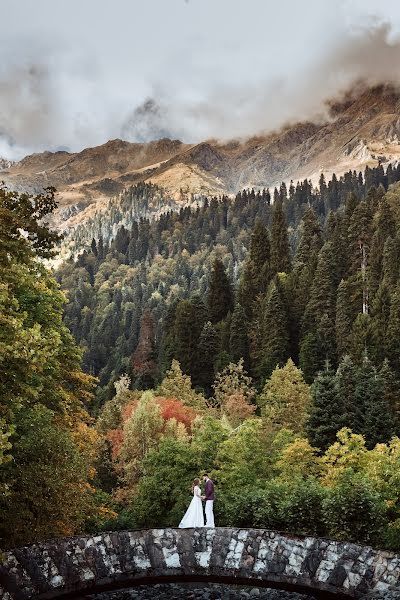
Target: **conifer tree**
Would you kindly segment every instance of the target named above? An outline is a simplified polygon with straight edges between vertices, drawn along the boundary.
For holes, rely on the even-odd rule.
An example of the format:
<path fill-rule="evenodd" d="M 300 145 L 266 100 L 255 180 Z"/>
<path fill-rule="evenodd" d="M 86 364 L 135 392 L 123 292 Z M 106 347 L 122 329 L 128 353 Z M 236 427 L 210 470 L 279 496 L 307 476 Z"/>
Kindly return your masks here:
<path fill-rule="evenodd" d="M 288 228 L 285 215 L 283 209 L 283 205 L 281 200 L 278 199 L 274 201 L 272 217 L 271 234 L 271 258 L 272 274 L 283 272 L 290 273 L 291 267 L 290 248 L 288 238 Z"/>
<path fill-rule="evenodd" d="M 382 282 L 377 290 L 372 305 L 371 310 L 372 324 L 371 322 L 372 332 L 372 343 L 370 349 L 370 354 L 375 365 L 380 364 L 384 355 L 386 355 L 386 342 L 387 338 L 386 333 L 390 316 L 391 296 L 389 286 L 384 282 Z"/>
<path fill-rule="evenodd" d="M 141 321 L 139 339 L 137 347 L 132 358 L 133 369 L 137 379 L 135 383 L 137 388 L 145 390 L 154 387 L 155 380 L 157 373 L 154 319 L 150 310 L 146 310 L 143 315 Z"/>
<path fill-rule="evenodd" d="M 324 451 L 336 441 L 336 433 L 340 430 L 343 425 L 343 405 L 337 387 L 336 375 L 331 369 L 328 362 L 325 367 L 317 376 L 311 388 L 311 393 L 312 399 L 309 418 L 307 424 L 307 435 L 311 445 Z"/>
<path fill-rule="evenodd" d="M 276 283 L 272 283 L 268 295 L 265 311 L 263 326 L 263 330 L 264 338 L 262 352 L 262 360 L 259 373 L 263 378 L 268 377 L 277 366 L 283 366 L 288 358 L 290 343 L 288 317 L 285 304 L 278 287 Z"/>
<path fill-rule="evenodd" d="M 200 337 L 198 349 L 198 353 L 199 371 L 197 381 L 194 381 L 194 383 L 204 389 L 207 396 L 211 395 L 212 391 L 212 386 L 215 376 L 215 363 L 219 348 L 219 341 L 217 331 L 210 321 L 205 323 L 202 331 Z"/>
<path fill-rule="evenodd" d="M 224 268 L 222 261 L 217 258 L 214 262 L 209 281 L 209 288 L 207 300 L 208 312 L 212 323 L 215 324 L 223 320 L 233 308 L 233 296 L 232 287 Z"/>
<path fill-rule="evenodd" d="M 358 405 L 355 395 L 355 389 L 357 373 L 356 368 L 350 356 L 346 355 L 342 359 L 339 365 L 336 375 L 336 389 L 338 397 L 338 404 L 343 407 L 342 418 L 342 426 L 350 429 L 354 432 L 360 431 L 360 425 L 362 413 L 362 406 Z"/>
<path fill-rule="evenodd" d="M 270 262 L 271 258 L 270 253 L 270 243 L 268 231 L 259 218 L 257 219 L 252 234 L 249 255 L 244 267 L 239 289 L 239 300 L 249 320 L 252 316 L 254 302 L 258 294 L 264 293 L 267 288 L 270 278 L 271 267 Z"/>
<path fill-rule="evenodd" d="M 335 322 L 329 317 L 327 313 L 324 313 L 318 324 L 317 333 L 321 359 L 330 363 L 336 366 L 337 364 L 336 339 L 335 336 Z"/>
<path fill-rule="evenodd" d="M 382 266 L 385 243 L 388 238 L 395 238 L 395 224 L 393 215 L 390 207 L 385 198 L 381 198 L 380 205 L 376 220 L 376 227 L 372 239 L 370 258 L 369 262 L 370 264 L 369 274 L 370 286 L 372 293 L 374 294 L 378 288 L 382 277 Z"/>
<path fill-rule="evenodd" d="M 174 327 L 175 353 L 175 358 L 179 361 L 184 374 L 192 376 L 196 369 L 197 353 L 199 338 L 198 340 L 198 333 L 193 326 L 196 320 L 196 310 L 192 303 L 188 300 L 181 300 L 178 304 L 176 310 Z"/>
<path fill-rule="evenodd" d="M 365 314 L 359 313 L 354 321 L 351 336 L 351 355 L 354 361 L 359 364 L 363 361 L 363 358 L 366 353 L 368 354 L 372 351 L 374 339 L 373 334 L 373 323 L 369 314 Z"/>
<path fill-rule="evenodd" d="M 399 247 L 398 238 L 388 237 L 385 242 L 383 252 L 382 262 L 383 280 L 389 287 L 395 286 L 399 275 Z"/>
<path fill-rule="evenodd" d="M 301 265 L 316 265 L 318 253 L 322 246 L 322 236 L 320 226 L 313 208 L 309 207 L 302 218 L 300 240 L 297 249 L 294 262 L 294 267 Z"/>
<path fill-rule="evenodd" d="M 323 365 L 323 358 L 320 352 L 318 335 L 316 331 L 311 331 L 302 338 L 299 354 L 299 364 L 307 383 L 312 383 L 315 376 L 321 369 Z"/>
<path fill-rule="evenodd" d="M 361 426 L 359 432 L 363 434 L 369 448 L 373 448 L 377 443 L 384 443 L 391 439 L 393 432 L 393 420 L 387 398 L 384 392 L 384 382 L 370 361 L 366 355 L 357 373 L 355 392 L 355 399 L 362 412 Z"/>
<path fill-rule="evenodd" d="M 393 435 L 399 436 L 400 430 L 400 384 L 389 364 L 389 360 L 385 359 L 379 371 L 379 376 L 381 377 L 383 384 L 385 400 L 392 422 L 392 429 Z"/>
<path fill-rule="evenodd" d="M 245 370 L 249 370 L 249 343 L 247 322 L 245 313 L 242 307 L 239 303 L 236 303 L 232 317 L 230 332 L 230 353 L 233 362 L 237 363 L 242 357 Z"/>
<path fill-rule="evenodd" d="M 350 271 L 354 276 L 358 275 L 360 303 L 364 314 L 368 314 L 369 310 L 369 301 L 370 285 L 368 269 L 373 230 L 373 214 L 370 204 L 364 200 L 358 204 L 351 217 L 349 227 L 349 240 L 351 251 Z"/>
<path fill-rule="evenodd" d="M 350 352 L 350 341 L 353 322 L 353 313 L 351 304 L 350 287 L 347 281 L 342 280 L 339 284 L 337 292 L 335 329 L 336 333 L 336 344 L 338 356 L 341 357 Z"/>

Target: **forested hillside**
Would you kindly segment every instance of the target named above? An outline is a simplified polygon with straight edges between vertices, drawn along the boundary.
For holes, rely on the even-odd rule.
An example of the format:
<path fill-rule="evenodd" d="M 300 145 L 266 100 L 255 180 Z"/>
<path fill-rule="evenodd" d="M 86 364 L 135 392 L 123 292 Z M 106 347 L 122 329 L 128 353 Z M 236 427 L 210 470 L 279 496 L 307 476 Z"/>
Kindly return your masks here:
<path fill-rule="evenodd" d="M 71 259 L 57 274 L 69 298 L 64 319 L 85 351 L 85 369 L 99 377 L 96 427 L 103 441 L 96 482 L 118 517 L 104 526 L 112 528 L 178 524 L 188 502 L 186 484 L 206 468 L 217 481 L 216 521 L 223 525 L 268 527 L 349 539 L 399 548 L 400 494 L 397 475 L 400 463 L 400 379 L 399 196 L 400 167 L 378 168 L 361 173 L 350 173 L 327 182 L 322 175 L 317 189 L 307 181 L 271 191 L 244 190 L 234 198 L 207 199 L 200 205 L 162 215 L 156 220 L 130 221 L 120 207 L 115 214 L 120 225 L 107 240 L 96 238 L 75 264 Z M 138 186 L 122 197 L 119 206 L 127 208 L 132 199 L 158 193 L 157 188 Z"/>
<path fill-rule="evenodd" d="M 400 176 L 400 168 L 378 166 L 362 174 L 350 172 L 338 180 L 334 177 L 327 183 L 322 175 L 318 189 L 306 181 L 271 192 L 249 190 L 239 193 L 234 201 L 227 198 L 204 200 L 201 205 L 163 214 L 156 220 L 135 220 L 135 202 L 150 203 L 161 194 L 157 187 L 141 184 L 124 195 L 102 221 L 88 223 L 85 237 L 95 236 L 89 249 L 81 254 L 76 263 L 71 259 L 58 271 L 58 278 L 69 299 L 64 320 L 84 350 L 84 369 L 100 378 L 99 404 L 112 393 L 114 380 L 122 373 L 129 373 L 136 388 L 152 387 L 176 358 L 197 387 L 209 394 L 216 373 L 230 362 L 243 357 L 246 368 L 260 386 L 277 364 L 283 365 L 290 356 L 302 369 L 309 383 L 328 360 L 335 369 L 342 355 L 349 354 L 358 362 L 367 348 L 370 359 L 378 366 L 386 356 L 396 371 L 396 312 L 398 272 L 396 258 L 398 254 L 396 190 L 385 192 Z M 77 239 L 83 239 L 83 232 L 77 231 Z"/>
<path fill-rule="evenodd" d="M 104 241 L 100 236 L 76 259 L 65 263 L 56 274 L 67 300 L 42 260 L 54 256 L 57 237 L 42 223 L 55 207 L 53 191 L 34 197 L 3 190 L 0 197 L 1 319 L 0 333 L 1 399 L 1 545 L 5 547 L 57 535 L 121 528 L 177 525 L 188 505 L 190 482 L 206 469 L 217 483 L 216 520 L 219 525 L 270 528 L 364 542 L 391 548 L 400 548 L 400 420 L 400 386 L 399 189 L 400 169 L 378 167 L 363 174 L 349 173 L 313 188 L 308 181 L 270 191 L 245 190 L 234 199 L 204 199 L 201 205 L 163 214 L 157 219 L 134 221 L 134 212 L 122 213 L 122 208 L 160 196 L 157 187 L 139 184 L 115 203 L 116 226 Z"/>

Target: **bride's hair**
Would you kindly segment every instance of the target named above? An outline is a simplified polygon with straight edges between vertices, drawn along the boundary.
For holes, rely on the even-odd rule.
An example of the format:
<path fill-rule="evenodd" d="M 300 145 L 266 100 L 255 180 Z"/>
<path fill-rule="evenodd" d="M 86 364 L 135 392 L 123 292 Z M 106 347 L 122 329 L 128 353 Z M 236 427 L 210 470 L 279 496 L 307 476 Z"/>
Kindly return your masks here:
<path fill-rule="evenodd" d="M 193 480 L 192 487 L 192 494 L 194 490 L 194 487 L 199 485 L 200 481 L 198 478 L 196 478 Z"/>

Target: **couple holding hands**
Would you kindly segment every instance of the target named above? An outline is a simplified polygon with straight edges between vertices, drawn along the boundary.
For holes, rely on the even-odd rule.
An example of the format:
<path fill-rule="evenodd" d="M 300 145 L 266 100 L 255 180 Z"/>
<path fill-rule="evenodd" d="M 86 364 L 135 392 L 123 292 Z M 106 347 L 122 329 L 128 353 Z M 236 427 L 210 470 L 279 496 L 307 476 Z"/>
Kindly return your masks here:
<path fill-rule="evenodd" d="M 214 483 L 208 476 L 208 474 L 204 474 L 203 479 L 205 483 L 204 495 L 202 495 L 199 478 L 193 480 L 192 489 L 193 498 L 184 516 L 179 525 L 179 528 L 211 527 L 215 527 L 214 520 L 213 507 L 215 495 L 214 492 Z M 206 522 L 204 522 L 204 517 L 202 500 L 205 500 L 205 510 Z"/>

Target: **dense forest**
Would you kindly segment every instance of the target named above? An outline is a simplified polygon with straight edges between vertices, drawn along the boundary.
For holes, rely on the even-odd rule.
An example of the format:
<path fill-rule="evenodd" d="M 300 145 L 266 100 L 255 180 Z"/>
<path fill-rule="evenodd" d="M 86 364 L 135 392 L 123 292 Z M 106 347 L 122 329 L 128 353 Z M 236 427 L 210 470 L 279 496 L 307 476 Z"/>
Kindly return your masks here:
<path fill-rule="evenodd" d="M 2 369 L 1 506 L 6 517 L 0 528 L 2 546 L 75 531 L 177 525 L 188 503 L 191 480 L 207 469 L 217 483 L 216 521 L 219 525 L 254 526 L 329 536 L 400 549 L 400 420 L 400 254 L 400 167 L 377 167 L 362 174 L 351 172 L 326 182 L 322 174 L 317 188 L 308 181 L 273 190 L 243 190 L 235 198 L 205 199 L 149 219 L 138 215 L 139 198 L 161 197 L 159 189 L 151 185 L 137 185 L 112 203 L 98 238 L 91 222 L 80 239 L 92 240 L 76 259 L 70 258 L 53 274 L 43 266 L 58 238 L 39 222 L 54 208 L 53 192 L 35 198 L 2 191 L 0 213 L 2 327 L 0 337 Z M 136 208 L 128 219 L 122 212 L 134 197 Z M 68 488 L 64 501 L 70 509 L 60 517 L 61 493 Z"/>

